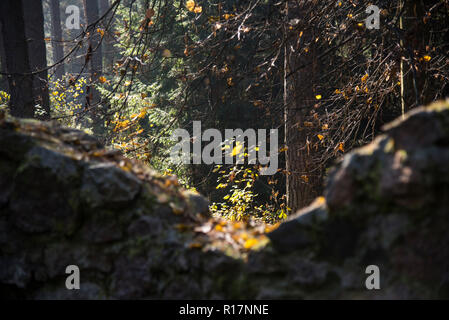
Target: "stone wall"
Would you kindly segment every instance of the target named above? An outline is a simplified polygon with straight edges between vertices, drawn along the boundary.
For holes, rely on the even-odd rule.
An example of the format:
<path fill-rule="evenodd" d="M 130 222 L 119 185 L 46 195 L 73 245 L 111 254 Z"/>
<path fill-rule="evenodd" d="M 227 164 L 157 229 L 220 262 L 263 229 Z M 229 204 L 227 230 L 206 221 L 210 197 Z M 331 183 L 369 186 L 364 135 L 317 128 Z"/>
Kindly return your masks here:
<path fill-rule="evenodd" d="M 409 112 L 405 120 L 396 121 L 385 127 L 385 133 L 370 144 L 346 155 L 330 173 L 324 197 L 319 198 L 310 206 L 293 215 L 272 232 L 269 226 L 237 224 L 209 217 L 207 199 L 180 187 L 175 178 L 160 175 L 142 164 L 125 158 L 115 151 L 106 149 L 90 136 L 78 131 L 36 121 L 13 119 L 0 113 L 0 296 L 4 298 L 49 299 L 195 299 L 268 298 L 272 299 L 355 298 L 367 299 L 402 298 L 449 298 L 449 100 Z M 77 265 L 81 273 L 81 290 L 67 290 L 65 267 L 72 264 Z M 367 290 L 365 285 L 367 265 L 376 265 L 380 268 L 381 290 Z M 241 240 L 243 233 L 258 240 L 259 246 L 247 246 Z"/>

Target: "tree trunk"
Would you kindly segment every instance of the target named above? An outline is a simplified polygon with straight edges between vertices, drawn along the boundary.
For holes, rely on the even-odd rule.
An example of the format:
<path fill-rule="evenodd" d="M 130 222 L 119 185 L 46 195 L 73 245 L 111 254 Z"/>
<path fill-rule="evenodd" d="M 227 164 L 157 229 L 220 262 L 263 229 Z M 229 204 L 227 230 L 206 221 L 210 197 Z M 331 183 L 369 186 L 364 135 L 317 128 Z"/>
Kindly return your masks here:
<path fill-rule="evenodd" d="M 50 113 L 48 87 L 48 80 L 46 52 L 46 47 L 44 31 L 44 27 L 43 8 L 41 0 L 22 0 L 23 6 L 23 13 L 25 21 L 25 32 L 27 40 L 29 53 L 29 61 L 32 72 L 43 70 L 35 75 L 33 79 L 33 94 L 36 104 L 40 106 L 45 112 L 44 114 L 38 113 L 37 118 L 46 120 L 50 119 Z"/>
<path fill-rule="evenodd" d="M 62 60 L 64 56 L 62 41 L 62 31 L 61 26 L 60 11 L 59 0 L 50 0 L 51 17 L 52 39 L 53 55 L 53 59 L 54 63 L 58 62 Z M 55 75 L 57 79 L 61 79 L 65 72 L 63 63 L 62 63 L 55 67 Z"/>
<path fill-rule="evenodd" d="M 89 29 L 89 37 L 87 58 L 89 62 L 90 82 L 87 88 L 86 106 L 89 110 L 93 123 L 93 132 L 96 134 L 101 134 L 102 129 L 101 117 L 100 119 L 99 113 L 101 106 L 99 106 L 100 102 L 101 102 L 99 93 L 92 84 L 95 83 L 102 73 L 102 59 L 101 36 L 99 32 L 97 32 L 97 26 Z M 97 0 L 83 0 L 86 20 L 86 24 L 89 26 L 96 22 L 99 18 L 99 8 Z"/>
<path fill-rule="evenodd" d="M 112 71 L 112 69 L 114 62 L 114 53 L 113 38 L 112 34 L 113 30 L 113 23 L 112 21 L 107 31 L 106 29 L 112 14 L 108 14 L 103 21 L 103 27 L 105 30 L 105 34 L 102 45 L 103 47 L 104 62 L 103 65 L 104 72 Z M 109 10 L 110 6 L 109 0 L 99 0 L 99 4 L 100 16 L 106 13 L 107 10 Z"/>
<path fill-rule="evenodd" d="M 402 32 L 401 46 L 403 46 L 403 55 L 407 61 L 401 60 L 401 95 L 403 107 L 405 112 L 414 107 L 432 102 L 435 97 L 435 90 L 431 87 L 427 71 L 427 65 L 419 63 L 423 56 L 431 54 L 427 51 L 432 45 L 430 27 L 429 23 L 423 22 L 426 17 L 427 10 L 422 2 L 418 1 L 408 1 L 400 0 L 401 9 L 403 6 L 403 13 L 400 18 L 400 28 Z"/>
<path fill-rule="evenodd" d="M 0 72 L 3 73 L 7 73 L 6 64 L 6 55 L 3 40 L 2 29 L 2 25 L 0 22 Z M 9 92 L 8 80 L 6 75 L 2 74 L 4 75 L 0 75 L 0 90 L 7 92 Z"/>
<path fill-rule="evenodd" d="M 6 68 L 10 74 L 8 77 L 10 92 L 10 111 L 13 116 L 28 118 L 34 118 L 35 102 L 33 95 L 33 76 L 29 74 L 31 71 L 27 44 L 25 32 L 25 25 L 22 1 L 12 0 L 2 0 L 0 3 L 0 21 L 3 26 L 11 26 L 7 28 L 2 28 L 2 32 L 5 52 Z"/>
<path fill-rule="evenodd" d="M 100 76 L 102 72 L 102 49 L 100 44 L 101 36 L 97 31 L 97 27 L 90 30 L 89 45 L 92 49 L 92 53 L 90 61 L 90 70 L 92 78 L 92 81 L 96 80 Z M 97 0 L 84 0 L 84 5 L 86 20 L 87 25 L 91 25 L 99 19 L 99 8 Z"/>
<path fill-rule="evenodd" d="M 305 124 L 310 113 L 315 103 L 317 66 L 317 56 L 313 38 L 313 30 L 304 31 L 301 37 L 291 35 L 291 40 L 286 41 L 285 48 L 284 73 L 284 112 L 285 134 L 285 144 L 288 148 L 286 152 L 286 169 L 287 173 L 286 180 L 287 206 L 294 212 L 310 203 L 315 197 L 319 195 L 321 183 L 320 178 L 320 172 L 316 171 L 312 158 L 312 151 L 309 145 L 310 137 L 310 128 Z M 286 5 L 287 22 L 297 18 L 306 19 L 307 8 L 305 6 L 299 7 L 296 1 L 289 1 Z M 288 35 L 289 26 L 284 29 Z M 313 43 L 306 48 L 304 44 Z M 305 66 L 298 70 L 299 66 Z"/>

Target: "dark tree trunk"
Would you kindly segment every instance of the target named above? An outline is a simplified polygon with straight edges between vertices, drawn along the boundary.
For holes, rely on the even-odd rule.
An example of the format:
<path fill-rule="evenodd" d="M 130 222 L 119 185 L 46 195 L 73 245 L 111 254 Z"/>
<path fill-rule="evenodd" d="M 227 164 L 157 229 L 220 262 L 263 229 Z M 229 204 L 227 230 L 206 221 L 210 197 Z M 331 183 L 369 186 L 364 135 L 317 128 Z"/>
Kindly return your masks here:
<path fill-rule="evenodd" d="M 47 68 L 46 49 L 44 30 L 43 5 L 41 0 L 22 0 L 23 6 L 23 11 L 25 22 L 25 32 L 27 39 L 29 54 L 29 61 L 32 73 L 41 70 L 43 70 L 35 75 L 33 79 L 33 94 L 36 104 L 40 105 L 45 112 L 45 114 L 39 114 L 37 118 L 46 120 L 50 119 L 50 114 L 48 86 L 48 74 L 46 68 Z"/>
<path fill-rule="evenodd" d="M 92 79 L 92 81 L 96 80 L 100 76 L 102 72 L 102 49 L 100 43 L 101 39 L 101 35 L 97 31 L 97 26 L 90 30 L 89 45 L 92 49 L 92 53 L 90 61 L 90 68 Z M 100 18 L 99 12 L 99 8 L 97 0 L 84 0 L 84 6 L 87 26 L 96 22 Z"/>
<path fill-rule="evenodd" d="M 99 0 L 100 10 L 101 14 L 104 14 L 109 8 L 110 7 L 109 0 Z"/>
<path fill-rule="evenodd" d="M 105 34 L 102 45 L 104 59 L 103 66 L 103 71 L 106 72 L 111 71 L 114 61 L 114 45 L 113 47 L 114 39 L 112 35 L 113 33 L 113 22 L 109 25 L 109 29 L 107 31 L 109 21 L 111 18 L 112 12 L 105 17 L 103 21 L 103 27 L 105 30 Z M 110 7 L 110 3 L 109 0 L 99 0 L 99 4 L 100 16 L 104 15 Z"/>
<path fill-rule="evenodd" d="M 62 31 L 61 26 L 60 11 L 59 0 L 50 0 L 51 16 L 52 39 L 53 55 L 53 59 L 55 63 L 60 61 L 64 58 L 64 54 L 62 42 Z M 65 72 L 63 62 L 56 67 L 55 71 L 55 75 L 57 79 L 61 79 Z"/>
<path fill-rule="evenodd" d="M 2 25 L 0 22 L 0 72 L 4 75 L 0 75 L 0 90 L 4 91 L 9 92 L 8 80 L 6 75 L 5 74 L 6 72 L 7 74 L 6 63 L 6 55 L 3 40 L 2 29 Z"/>
<path fill-rule="evenodd" d="M 101 38 L 101 34 L 97 31 L 98 25 L 93 26 L 94 23 L 98 21 L 99 17 L 99 8 L 97 0 L 83 0 L 86 20 L 86 25 L 91 26 L 89 29 L 89 37 L 87 58 L 89 62 L 90 82 L 86 90 L 87 95 L 86 102 L 86 106 L 90 111 L 93 122 L 93 132 L 98 135 L 102 133 L 102 123 L 100 115 L 101 108 L 100 103 L 101 101 L 99 93 L 92 84 L 95 83 L 102 73 L 102 59 Z"/>
<path fill-rule="evenodd" d="M 316 169 L 312 159 L 313 151 L 309 145 L 311 130 L 305 123 L 310 123 L 310 113 L 316 102 L 315 97 L 316 93 L 318 66 L 317 55 L 314 42 L 309 40 L 314 38 L 313 30 L 309 30 L 303 32 L 302 38 L 292 37 L 286 42 L 284 67 L 285 71 L 284 80 L 284 112 L 285 134 L 285 144 L 288 148 L 286 152 L 286 165 L 287 175 L 286 179 L 287 205 L 293 212 L 311 203 L 313 199 L 320 194 L 321 180 L 321 174 Z M 307 17 L 307 3 L 299 7 L 297 2 L 289 1 L 286 8 L 288 21 L 301 17 Z M 311 43 L 306 52 L 304 43 Z M 287 25 L 285 29 L 287 34 L 289 29 Z M 300 66 L 304 67 L 297 70 Z"/>
<path fill-rule="evenodd" d="M 2 31 L 5 52 L 6 68 L 10 74 L 8 77 L 10 92 L 10 111 L 13 116 L 28 118 L 34 118 L 35 102 L 33 95 L 33 76 L 29 74 L 31 71 L 29 58 L 27 41 L 25 33 L 25 25 L 22 1 L 14 0 L 2 0 L 0 3 L 0 21 L 3 26 Z"/>
<path fill-rule="evenodd" d="M 405 51 L 404 54 L 409 63 L 405 63 L 405 68 L 408 74 L 404 78 L 406 112 L 411 108 L 432 102 L 435 97 L 435 89 L 430 85 L 429 76 L 425 63 L 417 66 L 418 59 L 430 53 L 425 49 L 432 46 L 432 33 L 430 30 L 430 23 L 422 22 L 426 17 L 427 11 L 422 1 L 404 1 L 404 15 L 403 19 L 404 39 L 403 43 Z"/>

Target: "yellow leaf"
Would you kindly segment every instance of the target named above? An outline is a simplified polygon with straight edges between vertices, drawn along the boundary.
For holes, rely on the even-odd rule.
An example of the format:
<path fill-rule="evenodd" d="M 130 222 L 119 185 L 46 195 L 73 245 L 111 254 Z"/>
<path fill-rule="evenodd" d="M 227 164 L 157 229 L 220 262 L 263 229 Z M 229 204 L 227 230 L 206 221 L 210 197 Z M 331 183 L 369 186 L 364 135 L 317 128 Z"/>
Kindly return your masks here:
<path fill-rule="evenodd" d="M 141 119 L 145 117 L 147 112 L 147 107 L 144 107 L 138 115 L 137 118 Z"/>
<path fill-rule="evenodd" d="M 322 127 L 322 130 L 328 130 L 328 124 L 324 124 Z"/>
<path fill-rule="evenodd" d="M 251 239 L 246 240 L 244 244 L 244 248 L 246 249 L 250 249 L 251 248 L 258 244 L 259 241 L 258 240 L 254 238 L 249 238 Z"/>
<path fill-rule="evenodd" d="M 324 136 L 320 134 L 318 134 L 317 137 L 318 137 L 320 141 L 324 139 Z"/>
<path fill-rule="evenodd" d="M 301 179 L 305 182 L 308 183 L 309 181 L 309 179 L 307 175 L 301 175 Z"/>
<path fill-rule="evenodd" d="M 368 74 L 365 74 L 361 79 L 362 82 L 366 82 L 366 81 L 368 78 Z"/>
<path fill-rule="evenodd" d="M 237 144 L 233 149 L 232 153 L 230 154 L 233 156 L 235 156 L 240 153 L 243 147 L 243 145 L 241 144 Z"/>
<path fill-rule="evenodd" d="M 323 97 L 320 95 L 316 95 L 316 99 L 319 100 Z"/>
<path fill-rule="evenodd" d="M 426 55 L 422 58 L 427 62 L 431 60 L 431 57 L 427 55 Z"/>
<path fill-rule="evenodd" d="M 273 225 L 267 225 L 265 228 L 264 232 L 267 233 L 271 232 L 278 228 L 280 224 L 281 223 L 277 223 Z"/>
<path fill-rule="evenodd" d="M 344 144 L 341 142 L 340 141 L 338 148 L 338 150 L 342 151 L 343 153 L 344 151 Z"/>
<path fill-rule="evenodd" d="M 172 55 L 170 50 L 168 49 L 164 49 L 162 53 L 162 56 L 168 58 L 166 57 L 171 57 L 171 55 Z"/>
<path fill-rule="evenodd" d="M 235 222 L 233 226 L 235 230 L 236 229 L 242 229 L 244 228 L 244 224 L 241 222 Z"/>
<path fill-rule="evenodd" d="M 191 0 L 189 0 L 186 2 L 186 6 L 188 10 L 192 12 L 194 10 L 195 6 L 196 6 L 195 1 Z"/>
<path fill-rule="evenodd" d="M 196 6 L 193 11 L 195 13 L 201 13 L 202 11 L 202 7 L 200 6 Z"/>
<path fill-rule="evenodd" d="M 100 83 L 105 83 L 107 81 L 105 77 L 104 76 L 100 76 L 99 79 Z"/>
<path fill-rule="evenodd" d="M 304 124 L 305 127 L 313 127 L 313 123 L 311 122 L 305 121 Z"/>

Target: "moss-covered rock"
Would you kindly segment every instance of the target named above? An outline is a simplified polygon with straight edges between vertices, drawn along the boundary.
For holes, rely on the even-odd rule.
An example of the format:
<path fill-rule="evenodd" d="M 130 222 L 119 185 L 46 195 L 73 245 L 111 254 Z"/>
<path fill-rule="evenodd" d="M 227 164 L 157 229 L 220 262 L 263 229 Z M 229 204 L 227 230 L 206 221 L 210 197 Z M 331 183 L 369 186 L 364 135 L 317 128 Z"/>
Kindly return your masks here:
<path fill-rule="evenodd" d="M 419 108 L 407 114 L 404 120 L 398 120 L 384 127 L 385 133 L 377 137 L 373 143 L 349 153 L 332 171 L 327 182 L 325 197 L 291 217 L 269 236 L 276 251 L 296 256 L 296 252 L 302 252 L 315 260 L 329 263 L 328 270 L 338 276 L 339 284 L 332 290 L 337 290 L 337 298 L 448 298 L 449 272 L 449 179 L 449 133 L 447 126 L 449 119 L 449 101 L 436 103 L 426 108 Z M 367 291 L 364 284 L 365 268 L 369 265 L 378 265 L 381 272 L 381 290 Z M 320 295 L 331 297 L 327 284 L 317 291 Z M 288 261 L 285 268 L 290 268 Z"/>

